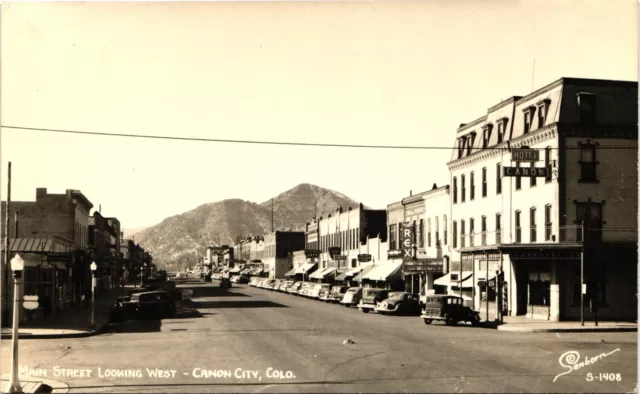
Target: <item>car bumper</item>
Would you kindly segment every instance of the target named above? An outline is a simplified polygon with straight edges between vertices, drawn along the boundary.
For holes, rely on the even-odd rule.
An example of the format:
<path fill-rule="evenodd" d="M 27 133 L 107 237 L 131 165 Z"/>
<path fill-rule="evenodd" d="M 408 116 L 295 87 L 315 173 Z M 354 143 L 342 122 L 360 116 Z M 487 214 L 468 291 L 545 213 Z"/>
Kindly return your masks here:
<path fill-rule="evenodd" d="M 394 313 L 398 311 L 398 306 L 392 309 L 377 307 L 377 306 L 374 308 L 376 312 L 381 313 Z"/>
<path fill-rule="evenodd" d="M 445 320 L 445 318 L 440 316 L 433 316 L 421 314 L 420 317 L 421 319 L 428 320 Z"/>

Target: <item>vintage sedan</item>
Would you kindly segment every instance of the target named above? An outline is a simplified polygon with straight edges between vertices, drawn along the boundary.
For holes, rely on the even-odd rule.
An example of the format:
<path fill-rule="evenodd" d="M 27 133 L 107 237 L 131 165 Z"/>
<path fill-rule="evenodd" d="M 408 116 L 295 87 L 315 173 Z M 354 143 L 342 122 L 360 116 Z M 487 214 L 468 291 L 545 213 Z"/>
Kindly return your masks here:
<path fill-rule="evenodd" d="M 129 297 L 121 297 L 116 300 L 112 306 L 111 313 L 111 320 L 115 322 L 136 319 L 159 319 L 173 317 L 176 312 L 176 304 L 169 292 L 163 291 L 149 291 L 133 294 Z"/>
<path fill-rule="evenodd" d="M 370 311 L 374 311 L 378 303 L 379 303 L 388 298 L 389 294 L 389 290 L 385 289 L 375 288 L 365 288 L 362 294 L 362 298 L 359 304 L 358 303 L 358 307 L 363 313 L 367 313 Z"/>
<path fill-rule="evenodd" d="M 342 299 L 339 303 L 347 307 L 357 306 L 361 299 L 363 289 L 359 287 L 352 287 L 347 290 Z"/>
<path fill-rule="evenodd" d="M 463 297 L 451 295 L 429 295 L 426 298 L 424 307 L 420 316 L 426 324 L 430 324 L 435 320 L 443 321 L 448 325 L 455 325 L 461 321 L 470 323 L 474 326 L 480 325 L 480 317 L 478 312 L 474 311 L 469 307 L 464 305 Z"/>
<path fill-rule="evenodd" d="M 330 291 L 326 292 L 321 292 L 319 299 L 325 302 L 334 302 L 339 303 L 343 298 L 346 292 L 348 291 L 349 287 L 340 285 L 336 285 L 331 287 Z"/>
<path fill-rule="evenodd" d="M 287 293 L 296 295 L 300 289 L 302 285 L 303 282 L 296 281 L 298 282 L 294 282 L 291 286 L 288 287 L 286 291 Z"/>
<path fill-rule="evenodd" d="M 316 284 L 311 290 L 309 297 L 315 299 L 320 299 L 321 295 L 328 294 L 331 288 L 331 284 Z"/>
<path fill-rule="evenodd" d="M 388 298 L 377 304 L 375 308 L 375 311 L 382 314 L 400 314 L 419 315 L 421 311 L 418 296 L 404 292 L 390 292 Z"/>

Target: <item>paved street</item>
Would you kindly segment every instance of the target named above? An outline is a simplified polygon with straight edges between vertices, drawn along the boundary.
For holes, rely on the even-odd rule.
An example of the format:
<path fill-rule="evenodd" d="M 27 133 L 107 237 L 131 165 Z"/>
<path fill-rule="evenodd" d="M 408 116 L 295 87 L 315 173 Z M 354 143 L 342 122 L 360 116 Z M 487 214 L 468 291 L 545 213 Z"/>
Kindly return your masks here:
<path fill-rule="evenodd" d="M 365 314 L 353 309 L 238 284 L 229 291 L 218 289 L 217 283 L 204 285 L 192 280 L 179 286 L 194 289 L 194 298 L 178 318 L 159 321 L 130 322 L 112 327 L 107 334 L 87 338 L 54 340 L 26 340 L 21 342 L 21 365 L 47 370 L 47 378 L 67 382 L 73 392 L 414 392 L 628 392 L 636 388 L 637 354 L 637 333 L 534 334 L 506 332 L 469 326 L 449 327 L 437 323 L 427 326 L 418 317 Z M 556 376 L 566 371 L 559 363 L 560 354 L 576 350 L 582 359 L 616 351 L 553 381 Z M 2 370 L 7 371 L 10 365 L 10 341 L 2 341 Z M 621 381 L 589 381 L 588 372 L 597 378 L 600 373 L 619 374 Z M 116 370 L 133 370 L 131 377 L 103 377 Z M 73 377 L 55 376 L 55 366 L 77 375 Z M 164 377 L 148 377 L 155 369 L 165 370 Z M 81 370 L 90 370 L 90 376 L 81 376 Z M 342 344 L 349 338 L 355 343 Z"/>

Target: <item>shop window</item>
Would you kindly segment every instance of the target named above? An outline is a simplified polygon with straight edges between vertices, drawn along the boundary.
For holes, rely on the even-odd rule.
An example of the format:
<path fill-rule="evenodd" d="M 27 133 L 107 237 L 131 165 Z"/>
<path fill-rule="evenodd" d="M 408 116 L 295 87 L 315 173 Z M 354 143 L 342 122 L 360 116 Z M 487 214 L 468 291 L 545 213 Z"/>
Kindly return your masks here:
<path fill-rule="evenodd" d="M 529 305 L 549 306 L 550 300 L 550 293 L 551 275 L 547 272 L 529 272 Z"/>
<path fill-rule="evenodd" d="M 495 278 L 488 281 L 483 280 L 479 281 L 478 285 L 480 293 L 481 302 L 496 302 L 496 293 Z"/>

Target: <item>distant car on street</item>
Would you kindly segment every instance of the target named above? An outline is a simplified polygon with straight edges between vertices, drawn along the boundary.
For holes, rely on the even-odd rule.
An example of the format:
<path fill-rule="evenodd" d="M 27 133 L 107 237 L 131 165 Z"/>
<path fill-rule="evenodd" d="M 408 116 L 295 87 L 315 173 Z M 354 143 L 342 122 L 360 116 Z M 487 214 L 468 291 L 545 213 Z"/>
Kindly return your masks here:
<path fill-rule="evenodd" d="M 419 302 L 418 296 L 404 292 L 393 292 L 389 294 L 388 298 L 377 304 L 375 311 L 382 314 L 400 314 L 419 315 L 421 310 Z"/>
<path fill-rule="evenodd" d="M 424 320 L 425 324 L 430 324 L 435 320 L 443 321 L 448 325 L 455 325 L 461 321 L 468 322 L 475 326 L 480 325 L 480 317 L 478 312 L 465 305 L 462 297 L 451 295 L 431 295 L 426 297 L 426 301 L 420 317 Z"/>

